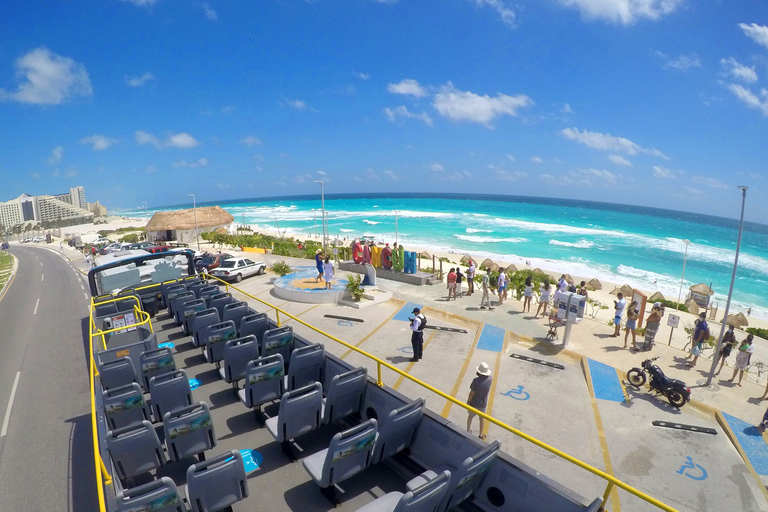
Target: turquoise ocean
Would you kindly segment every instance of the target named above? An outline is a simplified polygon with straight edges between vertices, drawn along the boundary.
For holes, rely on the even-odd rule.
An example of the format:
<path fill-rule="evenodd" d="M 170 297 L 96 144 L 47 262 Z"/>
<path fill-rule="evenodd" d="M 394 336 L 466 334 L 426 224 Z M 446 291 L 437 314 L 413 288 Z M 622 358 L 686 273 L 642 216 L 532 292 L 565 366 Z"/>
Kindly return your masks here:
<path fill-rule="evenodd" d="M 326 195 L 325 204 L 328 229 L 331 238 L 349 239 L 371 234 L 383 242 L 395 242 L 397 221 L 397 239 L 402 243 L 431 251 L 468 253 L 480 260 L 488 257 L 517 264 L 528 260 L 534 267 L 622 284 L 626 283 L 640 289 L 662 292 L 668 299 L 677 300 L 686 249 L 685 239 L 690 240 L 687 252 L 683 300 L 690 285 L 702 282 L 712 286 L 721 316 L 728 293 L 738 234 L 738 220 L 662 209 L 562 199 L 485 195 L 406 194 Z M 321 232 L 321 204 L 318 195 L 203 203 L 198 206 L 219 205 L 233 215 L 237 224 L 246 223 L 256 229 L 280 230 L 297 237 Z M 768 226 L 746 222 L 744 231 L 731 312 L 745 312 L 749 307 L 753 316 L 768 318 L 765 295 L 768 290 Z M 119 215 L 143 217 L 145 211 L 124 211 Z M 180 205 L 154 209 L 149 212 L 182 208 L 191 205 Z"/>

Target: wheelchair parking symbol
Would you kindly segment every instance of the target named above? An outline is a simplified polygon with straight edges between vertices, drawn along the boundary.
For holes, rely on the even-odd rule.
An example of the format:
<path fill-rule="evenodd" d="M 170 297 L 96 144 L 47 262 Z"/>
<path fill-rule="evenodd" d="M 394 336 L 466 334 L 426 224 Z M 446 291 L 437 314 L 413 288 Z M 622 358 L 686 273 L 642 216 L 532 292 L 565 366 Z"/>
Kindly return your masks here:
<path fill-rule="evenodd" d="M 679 474 L 683 474 L 688 477 L 695 480 L 704 480 L 708 478 L 708 475 L 705 469 L 700 465 L 694 464 L 691 457 L 687 455 L 686 459 L 686 463 L 676 472 Z M 693 471 L 686 471 L 691 470 Z"/>
<path fill-rule="evenodd" d="M 353 322 L 346 320 L 340 320 L 336 323 L 340 326 L 350 327 L 354 325 Z"/>
<path fill-rule="evenodd" d="M 524 385 L 520 385 L 515 389 L 513 389 L 505 393 L 502 393 L 502 395 L 507 396 L 516 400 L 524 401 L 530 399 L 530 394 L 524 390 Z"/>
<path fill-rule="evenodd" d="M 409 346 L 405 347 L 401 347 L 396 350 L 400 351 L 404 353 L 411 354 L 413 353 L 413 348 Z"/>

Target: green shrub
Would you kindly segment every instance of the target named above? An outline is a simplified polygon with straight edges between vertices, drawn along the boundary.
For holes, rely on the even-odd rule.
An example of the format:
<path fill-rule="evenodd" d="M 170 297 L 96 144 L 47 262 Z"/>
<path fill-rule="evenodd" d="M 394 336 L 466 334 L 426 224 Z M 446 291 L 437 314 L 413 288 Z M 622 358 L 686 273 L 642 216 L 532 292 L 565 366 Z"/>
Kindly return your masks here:
<path fill-rule="evenodd" d="M 124 243 L 135 243 L 139 242 L 139 235 L 134 233 L 133 233 L 126 235 L 119 240 L 119 242 Z"/>
<path fill-rule="evenodd" d="M 525 282 L 528 276 L 532 277 L 533 290 L 538 291 L 545 279 L 552 281 L 552 278 L 546 274 L 535 272 L 529 269 L 522 269 L 511 275 L 509 280 L 508 289 L 515 292 L 517 300 L 523 296 L 525 287 Z M 549 283 L 552 288 L 557 284 L 555 283 Z M 498 272 L 496 275 L 498 279 Z"/>
<path fill-rule="evenodd" d="M 748 333 L 753 334 L 753 335 L 764 339 L 768 339 L 768 329 L 752 327 L 750 327 L 746 329 L 747 334 Z"/>
<path fill-rule="evenodd" d="M 663 300 L 662 303 L 668 308 L 677 310 L 678 308 L 678 303 L 674 301 L 668 300 Z M 680 303 L 679 306 L 679 311 L 685 312 L 689 312 L 687 308 L 684 304 Z"/>
<path fill-rule="evenodd" d="M 292 272 L 292 268 L 284 261 L 278 261 L 270 267 L 271 271 L 280 276 L 284 276 Z"/>
<path fill-rule="evenodd" d="M 347 281 L 346 289 L 350 294 L 355 301 L 359 301 L 362 299 L 365 292 L 363 288 L 361 287 L 362 275 L 358 274 L 350 274 Z"/>

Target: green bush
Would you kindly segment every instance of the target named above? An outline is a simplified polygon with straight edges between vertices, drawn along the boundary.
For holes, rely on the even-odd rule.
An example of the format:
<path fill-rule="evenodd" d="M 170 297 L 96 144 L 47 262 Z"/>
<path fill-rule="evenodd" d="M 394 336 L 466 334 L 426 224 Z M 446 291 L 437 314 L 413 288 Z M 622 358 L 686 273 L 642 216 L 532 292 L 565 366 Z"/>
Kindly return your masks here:
<path fill-rule="evenodd" d="M 764 339 L 768 339 L 768 329 L 752 327 L 750 327 L 746 329 L 747 334 L 748 333 L 753 334 L 753 335 Z"/>
<path fill-rule="evenodd" d="M 284 261 L 278 261 L 271 266 L 271 271 L 280 276 L 284 276 L 292 272 L 292 268 Z"/>
<path fill-rule="evenodd" d="M 365 292 L 363 288 L 361 287 L 362 275 L 358 274 L 350 274 L 347 281 L 346 289 L 350 294 L 355 301 L 359 301 L 362 299 Z"/>
<path fill-rule="evenodd" d="M 525 282 L 528 276 L 532 277 L 533 290 L 538 291 L 545 279 L 552 281 L 552 278 L 547 274 L 535 272 L 529 269 L 522 269 L 511 275 L 509 280 L 508 289 L 515 292 L 517 300 L 524 296 Z M 554 287 L 557 283 L 550 283 L 550 287 Z"/>
<path fill-rule="evenodd" d="M 668 308 L 677 310 L 678 308 L 678 303 L 674 301 L 668 300 L 663 300 L 662 303 Z M 687 308 L 684 304 L 680 303 L 679 306 L 679 311 L 686 312 L 687 314 L 688 310 Z"/>
<path fill-rule="evenodd" d="M 126 235 L 119 240 L 119 242 L 124 243 L 135 243 L 139 242 L 139 235 L 134 233 L 133 233 Z"/>

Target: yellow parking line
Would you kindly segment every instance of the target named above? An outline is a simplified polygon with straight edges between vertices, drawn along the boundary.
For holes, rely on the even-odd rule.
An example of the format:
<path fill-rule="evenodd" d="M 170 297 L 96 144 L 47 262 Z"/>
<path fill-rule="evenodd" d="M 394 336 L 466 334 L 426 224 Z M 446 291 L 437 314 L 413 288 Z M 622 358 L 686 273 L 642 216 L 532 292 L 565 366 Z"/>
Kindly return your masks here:
<path fill-rule="evenodd" d="M 452 389 L 450 395 L 455 398 L 459 390 L 462 383 L 468 367 L 473 355 L 483 328 L 483 324 L 480 324 L 476 330 L 474 340 Z M 448 400 L 441 414 L 442 417 L 447 418 L 453 404 L 453 403 Z"/>
<path fill-rule="evenodd" d="M 354 347 L 359 347 L 380 329 L 388 323 L 398 312 L 400 308 L 397 308 L 389 317 L 372 331 L 361 339 Z M 354 350 L 350 349 L 341 356 L 341 359 L 345 359 Z"/>
<path fill-rule="evenodd" d="M 396 382 L 392 387 L 393 390 L 397 390 L 404 380 L 406 378 L 402 375 L 400 375 Z M 436 331 L 433 331 L 428 337 L 424 344 L 423 348 L 426 349 L 429 344 L 437 333 Z M 415 363 L 416 362 L 410 362 L 406 367 L 404 371 L 409 374 L 411 370 Z"/>
<path fill-rule="evenodd" d="M 322 304 L 316 304 L 311 307 L 301 312 L 294 315 L 292 316 L 299 317 L 321 305 Z M 292 318 L 287 318 L 289 319 L 284 322 L 281 323 L 284 325 L 293 320 Z"/>
<path fill-rule="evenodd" d="M 506 354 L 512 333 L 508 330 L 505 334 L 502 351 L 497 354 L 494 366 L 494 370 L 490 392 L 488 401 L 487 414 L 493 417 L 493 409 L 496 385 L 497 385 L 500 368 L 500 363 L 502 356 Z M 479 433 L 488 435 L 487 434 L 490 427 L 490 423 L 485 421 L 485 429 Z"/>

